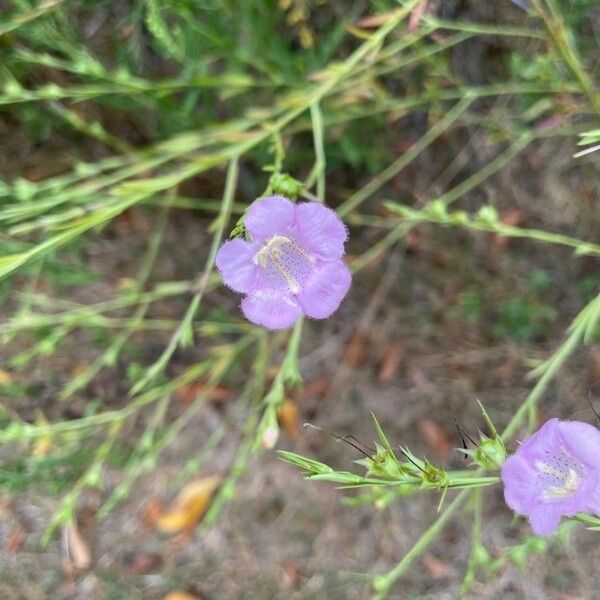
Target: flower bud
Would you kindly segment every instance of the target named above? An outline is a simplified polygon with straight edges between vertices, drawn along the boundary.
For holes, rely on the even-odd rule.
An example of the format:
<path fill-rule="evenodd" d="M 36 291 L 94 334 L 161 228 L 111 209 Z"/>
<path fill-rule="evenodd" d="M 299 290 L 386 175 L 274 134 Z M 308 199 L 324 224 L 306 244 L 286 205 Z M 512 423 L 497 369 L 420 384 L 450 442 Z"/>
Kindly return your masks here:
<path fill-rule="evenodd" d="M 507 457 L 507 452 L 504 443 L 499 437 L 489 438 L 483 435 L 481 441 L 473 456 L 475 463 L 487 469 L 494 470 L 498 470 Z"/>

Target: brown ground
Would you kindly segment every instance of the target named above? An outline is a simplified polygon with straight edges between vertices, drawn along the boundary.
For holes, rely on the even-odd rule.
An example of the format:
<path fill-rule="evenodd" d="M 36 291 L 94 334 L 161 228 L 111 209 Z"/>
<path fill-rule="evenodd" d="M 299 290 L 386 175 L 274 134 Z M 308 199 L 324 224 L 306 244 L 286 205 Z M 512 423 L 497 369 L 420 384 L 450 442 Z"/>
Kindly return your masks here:
<path fill-rule="evenodd" d="M 567 250 L 518 241 L 505 243 L 486 236 L 424 226 L 382 260 L 357 276 L 351 293 L 336 317 L 324 323 L 308 324 L 302 346 L 302 373 L 310 390 L 298 399 L 302 419 L 372 444 L 371 410 L 392 440 L 443 464 L 464 465 L 459 455 L 447 448 L 461 445 L 453 427 L 455 418 L 473 433 L 482 425 L 475 400 L 479 397 L 499 426 L 505 425 L 532 385 L 526 378 L 529 360 L 546 358 L 583 302 L 580 281 L 597 273 L 597 261 L 573 258 Z M 181 542 L 159 535 L 142 520 L 151 500 L 172 496 L 169 484 L 228 412 L 211 406 L 189 424 L 161 459 L 154 472 L 138 481 L 130 498 L 100 524 L 92 517 L 99 498 L 94 492 L 85 496 L 80 509 L 81 531 L 92 553 L 91 568 L 73 572 L 68 563 L 64 541 L 59 534 L 45 550 L 39 547 L 40 536 L 57 500 L 34 492 L 6 499 L 0 530 L 0 597 L 7 600 L 53 598 L 160 599 L 170 590 L 187 590 L 202 599 L 283 598 L 363 599 L 369 596 L 363 579 L 339 572 L 383 572 L 400 559 L 435 516 L 437 497 L 425 494 L 403 498 L 382 512 L 342 504 L 345 494 L 329 484 L 303 481 L 299 473 L 268 451 L 252 458 L 235 496 L 215 526 Z M 519 210 L 522 224 L 558 230 L 593 239 L 599 220 L 591 218 L 594 199 L 584 173 L 573 166 L 568 152 L 557 153 L 551 141 L 536 146 L 485 189 L 502 211 Z M 546 556 L 531 555 L 523 571 L 508 562 L 492 575 L 481 573 L 468 598 L 562 599 L 597 598 L 600 590 L 598 535 L 575 526 L 564 545 L 554 543 Z M 457 598 L 470 546 L 469 513 L 456 518 L 391 594 L 390 598 Z M 77 292 L 80 297 L 108 296 L 118 278 L 134 273 L 150 222 L 149 213 L 138 210 L 88 243 L 85 261 L 108 281 Z M 553 281 L 541 297 L 559 312 L 552 326 L 528 343 L 516 343 L 491 334 L 498 301 L 523 296 L 532 269 L 544 269 Z M 598 347 L 580 349 L 542 399 L 541 414 L 592 420 L 585 397 L 591 380 L 598 375 Z M 159 263 L 159 279 L 190 278 L 197 272 L 203 252 L 203 220 L 173 215 Z M 530 532 L 525 521 L 512 522 L 497 488 L 486 492 L 483 540 L 493 557 L 505 557 L 505 550 Z M 52 415 L 52 394 L 86 352 L 94 355 L 84 340 L 74 340 L 49 361 L 39 362 L 27 376 L 45 384 L 45 407 Z M 354 449 L 318 432 L 305 430 L 297 443 L 283 437 L 280 445 L 348 470 L 359 455 Z M 454 308 L 461 292 L 473 286 L 482 292 L 484 306 L 478 323 L 468 324 Z M 217 473 L 230 465 L 240 437 L 232 433 L 204 470 Z M 118 403 L 127 386 L 108 373 L 91 390 Z M 426 163 L 413 167 L 404 177 L 418 189 L 427 185 Z M 161 350 L 160 338 L 136 341 L 147 363 Z M 206 302 L 235 310 L 236 297 L 219 289 Z M 356 230 L 350 252 L 363 252 L 375 234 Z M 185 304 L 171 301 L 163 310 L 177 318 Z M 118 468 L 107 474 L 107 488 L 120 481 Z M 173 367 L 186 364 L 193 352 L 176 356 Z M 524 171 L 530 171 L 532 180 L 521 178 Z"/>

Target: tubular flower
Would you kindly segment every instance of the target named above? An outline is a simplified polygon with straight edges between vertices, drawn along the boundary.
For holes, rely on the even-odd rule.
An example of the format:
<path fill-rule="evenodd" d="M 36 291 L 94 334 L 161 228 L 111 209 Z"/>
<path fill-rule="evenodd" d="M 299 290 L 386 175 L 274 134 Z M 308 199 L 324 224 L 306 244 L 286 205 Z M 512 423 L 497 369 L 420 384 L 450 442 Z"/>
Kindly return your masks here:
<path fill-rule="evenodd" d="M 555 418 L 548 421 L 521 445 L 518 450 L 503 463 L 501 470 L 505 499 L 509 507 L 523 516 L 527 516 L 534 532 L 542 536 L 549 535 L 557 529 L 562 516 L 572 516 L 579 512 L 600 515 L 600 430 L 587 423 L 574 421 L 560 421 Z"/>
<path fill-rule="evenodd" d="M 351 286 L 351 273 L 342 260 L 347 233 L 345 226 L 334 212 L 321 204 L 313 202 L 295 204 L 283 196 L 271 196 L 256 201 L 247 212 L 243 223 L 252 240 L 235 239 L 224 243 L 217 254 L 216 263 L 225 284 L 236 291 L 245 294 L 241 307 L 246 319 L 270 329 L 290 328 L 302 314 L 315 319 L 326 319 L 337 309 Z"/>

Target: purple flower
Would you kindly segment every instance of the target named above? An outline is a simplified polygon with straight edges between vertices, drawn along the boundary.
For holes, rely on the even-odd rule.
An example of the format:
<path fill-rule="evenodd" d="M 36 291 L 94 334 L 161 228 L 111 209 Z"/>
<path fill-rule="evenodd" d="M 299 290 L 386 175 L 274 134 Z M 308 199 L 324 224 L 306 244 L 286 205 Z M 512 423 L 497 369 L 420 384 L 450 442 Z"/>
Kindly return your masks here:
<path fill-rule="evenodd" d="M 316 319 L 328 318 L 339 306 L 351 285 L 351 273 L 342 260 L 347 233 L 345 226 L 333 211 L 318 203 L 312 202 L 295 204 L 282 196 L 271 196 L 256 201 L 248 210 L 244 220 L 246 229 L 253 240 L 248 242 L 238 238 L 224 243 L 217 254 L 216 263 L 225 284 L 234 290 L 246 295 L 241 304 L 243 313 L 250 321 L 271 329 L 289 328 L 303 314 Z"/>
<path fill-rule="evenodd" d="M 600 515 L 600 430 L 587 423 L 572 421 L 560 421 L 555 418 L 548 421 L 535 433 L 520 445 L 519 449 L 503 463 L 501 470 L 505 499 L 509 507 L 521 515 L 527 516 L 535 534 L 543 536 L 555 532 L 562 516 L 572 516 L 579 512 Z"/>

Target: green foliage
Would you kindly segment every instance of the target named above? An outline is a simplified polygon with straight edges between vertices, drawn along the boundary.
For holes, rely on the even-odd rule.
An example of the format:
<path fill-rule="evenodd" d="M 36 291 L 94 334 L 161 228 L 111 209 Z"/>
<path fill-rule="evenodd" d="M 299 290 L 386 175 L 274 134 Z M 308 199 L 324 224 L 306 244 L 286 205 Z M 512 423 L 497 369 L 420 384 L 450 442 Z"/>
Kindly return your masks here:
<path fill-rule="evenodd" d="M 546 333 L 548 328 L 556 318 L 556 310 L 540 301 L 535 296 L 522 298 L 512 298 L 503 302 L 499 303 L 497 321 L 493 328 L 494 334 L 503 337 L 507 337 L 520 342 L 526 342 Z"/>
<path fill-rule="evenodd" d="M 523 295 L 499 303 L 497 309 L 497 319 L 492 332 L 501 337 L 507 337 L 522 342 L 529 341 L 546 333 L 549 327 L 556 319 L 557 311 L 545 301 L 546 293 L 552 285 L 552 281 L 548 274 L 540 270 L 534 270 L 530 275 L 528 285 Z"/>

